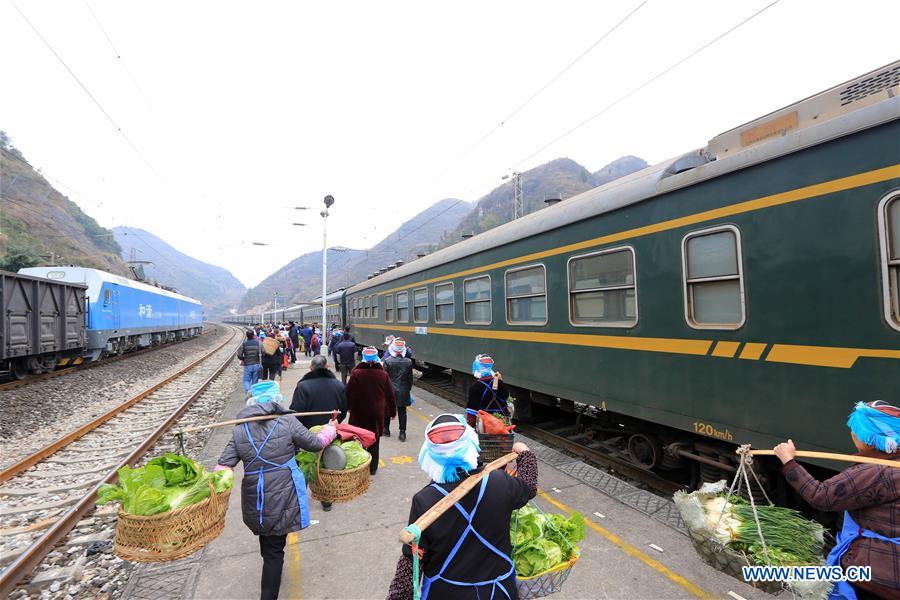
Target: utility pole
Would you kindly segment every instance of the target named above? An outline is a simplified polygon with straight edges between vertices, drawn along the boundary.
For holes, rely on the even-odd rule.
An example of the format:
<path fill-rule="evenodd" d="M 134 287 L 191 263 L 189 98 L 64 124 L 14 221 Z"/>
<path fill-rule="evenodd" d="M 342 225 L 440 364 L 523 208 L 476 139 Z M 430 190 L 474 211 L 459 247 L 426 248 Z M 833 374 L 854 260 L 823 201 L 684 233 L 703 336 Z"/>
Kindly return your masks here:
<path fill-rule="evenodd" d="M 325 209 L 320 214 L 323 218 L 323 240 L 322 263 L 322 309 L 321 322 L 322 342 L 320 342 L 320 351 L 323 356 L 327 356 L 324 342 L 325 336 L 325 329 L 327 325 L 327 302 L 326 298 L 327 290 L 327 218 L 329 215 L 329 209 L 334 203 L 334 197 L 328 194 L 324 199 Z"/>
<path fill-rule="evenodd" d="M 514 214 L 513 218 L 516 219 L 523 217 L 525 213 L 524 208 L 524 203 L 522 185 L 522 174 L 519 172 L 514 172 L 512 184 L 513 184 L 514 206 Z"/>

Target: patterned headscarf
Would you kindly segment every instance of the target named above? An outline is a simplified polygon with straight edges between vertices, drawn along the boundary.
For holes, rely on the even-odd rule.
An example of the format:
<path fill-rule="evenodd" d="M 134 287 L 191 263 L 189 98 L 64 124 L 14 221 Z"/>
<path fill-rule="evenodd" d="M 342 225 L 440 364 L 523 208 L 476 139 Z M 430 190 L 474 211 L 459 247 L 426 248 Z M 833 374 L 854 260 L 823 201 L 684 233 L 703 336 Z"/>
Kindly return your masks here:
<path fill-rule="evenodd" d="M 394 338 L 389 347 L 389 351 L 392 356 L 399 357 L 404 357 L 406 350 L 406 345 L 405 341 L 401 338 Z"/>
<path fill-rule="evenodd" d="M 867 403 L 858 402 L 849 417 L 847 425 L 861 442 L 882 452 L 892 454 L 897 452 L 900 445 L 900 409 L 880 400 Z"/>
<path fill-rule="evenodd" d="M 418 457 L 418 461 L 423 471 L 436 483 L 454 482 L 460 479 L 460 471 L 467 472 L 474 470 L 477 466 L 480 449 L 477 432 L 467 424 L 464 415 L 442 414 L 429 423 L 425 431 L 425 438 Z"/>
<path fill-rule="evenodd" d="M 246 402 L 246 406 L 271 402 L 283 403 L 284 398 L 276 381 L 266 380 L 268 381 L 262 381 L 252 385 L 250 390 L 251 396 Z"/>
<path fill-rule="evenodd" d="M 478 354 L 475 358 L 472 365 L 472 370 L 473 376 L 479 379 L 493 377 L 494 373 L 494 362 L 492 358 L 485 354 Z"/>
<path fill-rule="evenodd" d="M 373 347 L 365 347 L 362 352 L 362 358 L 363 362 L 371 363 L 375 363 L 380 362 L 378 350 Z"/>

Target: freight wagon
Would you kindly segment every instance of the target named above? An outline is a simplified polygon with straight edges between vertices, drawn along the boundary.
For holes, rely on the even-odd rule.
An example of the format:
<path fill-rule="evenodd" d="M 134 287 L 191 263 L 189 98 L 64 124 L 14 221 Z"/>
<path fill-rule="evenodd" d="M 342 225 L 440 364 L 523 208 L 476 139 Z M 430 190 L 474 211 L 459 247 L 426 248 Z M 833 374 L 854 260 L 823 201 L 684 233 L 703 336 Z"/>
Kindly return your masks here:
<path fill-rule="evenodd" d="M 768 447 L 791 437 L 802 449 L 853 452 L 845 422 L 854 402 L 881 399 L 898 404 L 900 394 L 900 61 L 712 138 L 707 146 L 581 194 L 362 282 L 346 291 L 347 319 L 359 343 L 378 346 L 387 334 L 405 335 L 417 358 L 437 368 L 451 368 L 461 388 L 471 382 L 470 365 L 476 353 L 489 353 L 514 391 L 518 415 L 582 411 L 595 439 L 620 440 L 633 462 L 647 469 L 678 469 L 697 462 L 701 479 L 714 480 L 724 476 L 713 464 L 735 462 L 734 443 Z"/>
<path fill-rule="evenodd" d="M 29 372 L 38 373 L 54 369 L 58 363 L 79 360 L 86 343 L 87 335 L 85 319 L 85 294 L 88 286 L 75 283 L 67 283 L 3 271 L 0 271 L 0 365 L 0 376 L 10 376 L 17 379 L 24 378 Z"/>

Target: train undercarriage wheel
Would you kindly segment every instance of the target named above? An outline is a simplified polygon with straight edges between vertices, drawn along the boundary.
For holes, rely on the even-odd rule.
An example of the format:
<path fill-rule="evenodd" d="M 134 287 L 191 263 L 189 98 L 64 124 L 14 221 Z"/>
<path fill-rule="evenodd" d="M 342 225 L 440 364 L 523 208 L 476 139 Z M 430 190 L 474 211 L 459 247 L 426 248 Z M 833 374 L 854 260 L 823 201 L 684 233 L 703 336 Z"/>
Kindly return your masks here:
<path fill-rule="evenodd" d="M 27 366 L 26 361 L 22 360 L 15 360 L 11 362 L 9 374 L 13 379 L 17 380 L 21 380 L 25 378 L 28 374 L 28 370 Z"/>
<path fill-rule="evenodd" d="M 661 444 L 654 436 L 637 433 L 630 436 L 627 443 L 627 447 L 629 455 L 633 463 L 640 468 L 649 470 L 659 465 L 663 460 L 663 452 Z"/>

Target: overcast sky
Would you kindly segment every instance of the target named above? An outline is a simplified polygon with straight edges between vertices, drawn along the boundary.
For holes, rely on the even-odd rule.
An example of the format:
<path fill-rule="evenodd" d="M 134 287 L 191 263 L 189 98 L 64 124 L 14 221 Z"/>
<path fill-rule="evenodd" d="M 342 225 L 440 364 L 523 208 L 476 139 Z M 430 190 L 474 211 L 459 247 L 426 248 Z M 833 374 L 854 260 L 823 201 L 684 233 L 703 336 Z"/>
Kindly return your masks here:
<path fill-rule="evenodd" d="M 255 284 L 299 254 L 322 247 L 321 198 L 330 193 L 337 199 L 329 221 L 329 245 L 371 246 L 427 206 L 447 196 L 474 200 L 499 184 L 501 175 L 567 155 L 593 171 L 626 153 L 654 163 L 701 146 L 718 133 L 897 59 L 896 23 L 900 22 L 900 3 L 894 1 L 782 0 L 748 23 L 561 140 L 534 154 L 537 150 L 765 6 L 772 1 L 650 1 L 478 147 L 456 160 L 637 6 L 642 0 L 591 2 L 466 1 L 450 2 L 130 2 L 91 0 L 38 1 L 0 2 L 0 125 L 29 160 L 103 226 L 127 225 L 147 229 L 191 256 L 226 267 L 247 285 Z M 16 10 L 17 5 L 138 150 L 132 148 Z"/>

